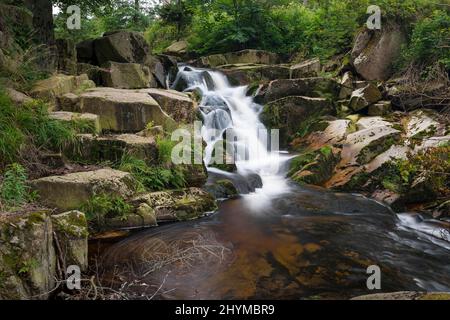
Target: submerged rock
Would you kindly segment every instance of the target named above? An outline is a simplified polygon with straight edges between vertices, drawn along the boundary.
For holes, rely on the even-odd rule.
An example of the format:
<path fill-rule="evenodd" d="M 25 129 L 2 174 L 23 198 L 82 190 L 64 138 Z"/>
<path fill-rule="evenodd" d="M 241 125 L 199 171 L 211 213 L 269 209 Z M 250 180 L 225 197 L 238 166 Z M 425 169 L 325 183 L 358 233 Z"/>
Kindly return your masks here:
<path fill-rule="evenodd" d="M 234 182 L 229 179 L 220 179 L 222 180 L 218 180 L 213 183 L 205 185 L 204 189 L 211 194 L 217 199 L 226 199 L 234 197 L 238 195 L 239 193 L 233 183 Z"/>

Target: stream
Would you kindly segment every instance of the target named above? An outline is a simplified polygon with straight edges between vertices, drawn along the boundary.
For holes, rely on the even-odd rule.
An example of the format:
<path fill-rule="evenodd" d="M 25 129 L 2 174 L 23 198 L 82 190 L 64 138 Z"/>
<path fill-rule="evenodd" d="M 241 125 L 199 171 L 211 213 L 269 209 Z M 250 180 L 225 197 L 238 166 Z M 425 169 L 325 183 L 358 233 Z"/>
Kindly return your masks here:
<path fill-rule="evenodd" d="M 284 177 L 291 155 L 266 146 L 274 140 L 267 134 L 259 134 L 265 129 L 258 117 L 262 107 L 256 104 L 246 93 L 247 87 L 231 87 L 225 76 L 218 72 L 181 65 L 174 86 L 183 80 L 187 91 L 197 90 L 202 96 L 200 107 L 203 117 L 202 137 L 206 144 L 204 161 L 210 163 L 215 143 L 231 128 L 235 136 L 234 147 L 244 150 L 236 155 L 236 173 L 224 172 L 215 168 L 208 168 L 211 180 L 227 178 L 247 184 L 249 175 L 258 175 L 262 182 L 253 193 L 236 184 L 242 194 L 236 198 L 220 202 L 218 211 L 200 220 L 175 223 L 141 231 L 106 248 L 100 256 L 104 282 L 135 299 L 345 299 L 364 294 L 409 290 L 422 291 L 450 291 L 450 222 L 425 219 L 416 213 L 395 214 L 390 208 L 357 194 L 334 193 L 320 188 L 296 185 Z M 381 290 L 370 291 L 365 284 L 368 278 L 367 267 L 376 264 L 381 270 Z"/>

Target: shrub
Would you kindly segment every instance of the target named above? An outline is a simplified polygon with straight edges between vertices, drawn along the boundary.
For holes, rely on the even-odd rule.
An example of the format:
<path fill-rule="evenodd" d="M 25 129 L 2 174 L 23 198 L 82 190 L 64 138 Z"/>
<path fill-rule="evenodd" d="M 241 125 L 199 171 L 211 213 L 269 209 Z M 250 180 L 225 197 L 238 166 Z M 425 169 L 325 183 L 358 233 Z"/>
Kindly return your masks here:
<path fill-rule="evenodd" d="M 431 65 L 436 62 L 441 63 L 448 70 L 450 70 L 450 49 L 449 45 L 450 37 L 450 17 L 449 13 L 441 10 L 435 10 L 431 16 L 418 21 L 414 26 L 410 42 L 403 52 L 401 59 L 402 65 L 411 64 L 411 63 L 418 66 Z"/>

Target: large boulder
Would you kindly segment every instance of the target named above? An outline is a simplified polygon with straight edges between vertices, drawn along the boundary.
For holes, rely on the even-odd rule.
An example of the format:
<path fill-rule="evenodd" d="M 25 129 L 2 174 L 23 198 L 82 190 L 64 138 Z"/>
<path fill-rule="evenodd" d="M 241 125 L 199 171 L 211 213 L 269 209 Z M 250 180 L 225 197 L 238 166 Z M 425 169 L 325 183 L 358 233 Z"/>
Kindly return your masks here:
<path fill-rule="evenodd" d="M 42 99 L 56 104 L 56 98 L 65 94 L 84 90 L 88 88 L 95 87 L 95 83 L 88 79 L 87 75 L 74 76 L 68 75 L 58 74 L 44 80 L 38 81 L 32 89 L 30 93 L 32 97 Z"/>
<path fill-rule="evenodd" d="M 94 39 L 89 39 L 81 42 L 76 45 L 77 59 L 78 62 L 81 63 L 93 64 L 97 64 L 97 59 L 95 55 L 94 46 Z"/>
<path fill-rule="evenodd" d="M 186 189 L 176 190 L 156 192 L 140 195 L 133 199 L 133 203 L 137 205 L 145 204 L 152 208 L 158 222 L 179 221 L 190 220 L 198 218 L 203 216 L 207 213 L 216 210 L 217 206 L 214 198 L 210 194 L 203 190 L 198 188 L 188 188 Z"/>
<path fill-rule="evenodd" d="M 47 299 L 50 291 L 54 288 L 55 282 L 56 271 L 55 267 L 56 263 L 55 251 L 53 245 L 53 230 L 49 212 L 45 211 L 39 211 L 22 214 L 0 215 L 0 299 Z"/>
<path fill-rule="evenodd" d="M 149 47 L 141 33 L 128 31 L 116 31 L 114 32 L 105 33 L 103 37 L 99 38 L 94 41 L 94 49 L 97 62 L 101 65 L 110 61 L 124 63 L 136 63 L 143 64 L 145 61 L 150 51 Z"/>
<path fill-rule="evenodd" d="M 194 102 L 187 94 L 179 92 L 174 90 L 152 89 L 145 90 L 152 98 L 156 100 L 162 109 L 164 111 L 170 115 L 174 120 L 180 123 L 192 123 L 196 118 L 197 106 Z"/>
<path fill-rule="evenodd" d="M 294 65 L 290 67 L 291 73 L 291 77 L 289 78 L 295 79 L 299 78 L 312 77 L 317 77 L 319 74 L 321 70 L 321 64 L 319 59 L 315 57 L 315 59 L 308 60 Z"/>
<path fill-rule="evenodd" d="M 164 53 L 168 55 L 178 56 L 181 57 L 185 55 L 187 51 L 188 44 L 185 40 L 181 40 L 173 43 L 168 47 L 164 50 Z"/>
<path fill-rule="evenodd" d="M 287 96 L 298 96 L 321 97 L 328 95 L 335 98 L 339 92 L 339 86 L 337 82 L 332 79 L 317 77 L 313 78 L 285 79 L 281 79 L 272 81 L 267 85 L 262 87 L 254 98 L 257 103 L 268 103 Z"/>
<path fill-rule="evenodd" d="M 164 75 L 166 76 L 164 86 L 165 88 L 169 88 L 175 79 L 178 72 L 178 59 L 172 56 L 159 54 L 157 57 L 161 63 L 164 69 Z"/>
<path fill-rule="evenodd" d="M 361 110 L 381 100 L 382 99 L 382 95 L 379 89 L 373 84 L 369 83 L 364 87 L 360 89 L 354 91 L 351 96 L 349 106 L 352 110 L 356 112 Z"/>
<path fill-rule="evenodd" d="M 132 196 L 136 186 L 135 181 L 129 173 L 111 169 L 100 169 L 92 171 L 72 173 L 61 176 L 52 176 L 38 179 L 30 182 L 31 186 L 37 191 L 40 197 L 41 201 L 50 206 L 63 210 L 72 210 L 77 209 L 84 205 L 91 197 L 97 194 L 105 194 L 119 196 L 125 198 Z"/>
<path fill-rule="evenodd" d="M 102 84 L 106 87 L 110 87 L 122 89 L 137 89 L 142 88 L 157 87 L 156 81 L 150 72 L 149 68 L 140 64 L 132 63 L 128 63 L 108 62 L 102 66 L 103 68 L 101 72 Z"/>
<path fill-rule="evenodd" d="M 315 98 L 299 96 L 291 96 L 282 98 L 265 105 L 261 117 L 262 122 L 270 129 L 280 129 L 280 146 L 285 147 L 295 134 L 300 130 L 303 125 L 303 123 L 310 122 L 324 115 L 330 115 L 335 112 L 332 103 L 328 100 L 324 98 Z"/>
<path fill-rule="evenodd" d="M 399 55 L 406 38 L 400 26 L 394 23 L 385 23 L 382 30 L 373 30 L 365 29 L 357 35 L 351 55 L 351 60 L 354 67 L 358 74 L 367 80 L 386 80 L 392 75 L 392 64 Z"/>
<path fill-rule="evenodd" d="M 23 93 L 11 88 L 6 88 L 5 91 L 6 93 L 14 104 L 17 105 L 22 105 L 32 101 L 32 98 L 28 96 Z"/>
<path fill-rule="evenodd" d="M 105 130 L 122 133 L 127 133 L 138 132 L 146 128 L 147 125 L 150 121 L 156 125 L 161 125 L 168 129 L 173 129 L 176 125 L 173 119 L 163 111 L 157 102 L 144 89 L 140 90 L 131 90 L 107 88 L 95 88 L 80 94 L 78 110 L 72 110 L 84 113 L 91 113 L 99 115 L 101 128 Z"/>
<path fill-rule="evenodd" d="M 84 213 L 75 210 L 51 216 L 52 223 L 55 234 L 55 240 L 58 244 L 57 248 L 60 250 L 59 257 L 66 267 L 73 265 L 79 266 L 82 271 L 86 271 L 88 266 L 88 224 Z"/>

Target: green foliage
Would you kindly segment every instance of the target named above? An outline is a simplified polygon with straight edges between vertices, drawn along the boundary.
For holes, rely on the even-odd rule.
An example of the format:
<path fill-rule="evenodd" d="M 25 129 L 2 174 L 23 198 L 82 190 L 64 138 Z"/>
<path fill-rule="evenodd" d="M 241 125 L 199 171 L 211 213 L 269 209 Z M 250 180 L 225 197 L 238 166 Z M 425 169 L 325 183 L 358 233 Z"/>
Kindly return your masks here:
<path fill-rule="evenodd" d="M 152 52 L 156 54 L 162 53 L 163 51 L 175 41 L 177 40 L 178 36 L 177 30 L 176 26 L 164 24 L 162 21 L 153 21 L 150 25 L 145 32 L 144 36 L 147 41 L 152 49 Z"/>
<path fill-rule="evenodd" d="M 417 65 L 431 65 L 435 62 L 438 62 L 445 66 L 448 71 L 450 68 L 450 15 L 448 12 L 441 10 L 435 10 L 430 17 L 427 17 L 417 22 L 414 27 L 409 45 L 403 50 L 402 61 L 403 65 L 411 63 Z"/>
<path fill-rule="evenodd" d="M 31 195 L 29 187 L 26 184 L 27 179 L 27 175 L 26 171 L 24 167 L 17 163 L 13 163 L 7 167 L 2 180 L 0 184 L 0 203 L 2 203 L 8 208 L 17 207 L 31 200 Z"/>
<path fill-rule="evenodd" d="M 127 219 L 128 215 L 132 213 L 133 207 L 129 204 L 122 198 L 117 196 L 113 196 L 104 194 L 100 194 L 92 197 L 82 208 L 83 212 L 85 212 L 88 221 L 96 221 L 100 225 L 104 224 L 104 218 L 113 218 L 117 217 L 123 220 Z"/>
<path fill-rule="evenodd" d="M 156 191 L 173 188 L 183 188 L 186 184 L 183 171 L 181 168 L 177 167 L 168 168 L 160 166 L 148 166 L 145 161 L 127 155 L 123 157 L 118 169 L 123 171 L 130 172 L 138 182 L 140 191 Z"/>
<path fill-rule="evenodd" d="M 167 164 L 171 163 L 172 151 L 172 150 L 177 143 L 177 142 L 171 140 L 167 138 L 158 138 L 157 140 L 158 152 L 158 156 L 159 162 L 163 164 Z"/>
<path fill-rule="evenodd" d="M 67 143 L 76 141 L 76 131 L 72 124 L 50 119 L 48 113 L 48 106 L 40 100 L 34 100 L 21 106 L 17 106 L 13 104 L 8 96 L 0 90 L 0 168 L 8 164 L 17 160 L 21 150 L 27 145 L 32 145 L 37 149 L 47 149 L 57 151 L 61 150 Z"/>

